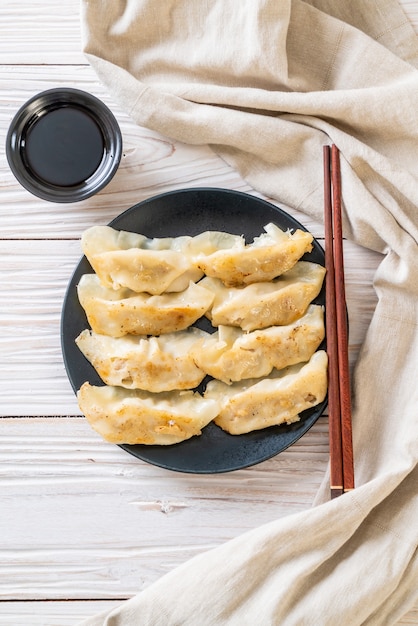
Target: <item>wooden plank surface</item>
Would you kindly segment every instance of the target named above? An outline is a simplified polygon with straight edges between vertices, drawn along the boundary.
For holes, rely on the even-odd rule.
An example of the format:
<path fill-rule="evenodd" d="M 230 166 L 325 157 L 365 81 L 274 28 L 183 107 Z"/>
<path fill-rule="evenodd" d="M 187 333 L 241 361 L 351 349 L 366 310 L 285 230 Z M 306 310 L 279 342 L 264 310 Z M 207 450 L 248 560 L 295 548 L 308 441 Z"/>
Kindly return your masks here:
<path fill-rule="evenodd" d="M 111 610 L 120 604 L 120 601 L 97 601 L 52 601 L 0 603 L 0 626 L 74 626 L 82 620 L 102 612 Z"/>
<path fill-rule="evenodd" d="M 322 480 L 327 462 L 327 421 L 324 416 L 299 442 L 280 455 L 255 467 L 221 475 L 185 475 L 165 470 L 139 461 L 118 447 L 103 442 L 81 418 L 26 418 L 1 420 L 0 483 L 2 513 L 0 522 L 0 599 L 44 598 L 90 599 L 121 598 L 129 596 L 192 556 L 217 545 L 240 533 L 287 514 L 303 510 L 311 505 L 312 497 Z M 22 501 L 28 513 L 22 516 Z"/>
<path fill-rule="evenodd" d="M 0 622 L 1 626 L 44 626 L 74 626 L 82 620 L 105 611 L 108 611 L 118 606 L 121 601 L 104 601 L 62 602 L 51 601 L 47 602 L 27 603 L 17 602 L 0 605 Z M 398 621 L 397 626 L 413 626 L 418 624 L 418 610 L 411 610 L 402 620 Z"/>
<path fill-rule="evenodd" d="M 100 84 L 81 51 L 79 0 L 71 0 L 59 6 L 51 0 L 3 0 L 0 8 L 0 133 L 3 138 L 17 109 L 34 94 L 55 86 L 79 87 L 101 98 L 114 112 L 120 124 L 124 142 L 121 166 L 111 184 L 95 197 L 75 205 L 48 204 L 25 191 L 14 178 L 7 164 L 3 140 L 0 145 L 0 264 L 2 275 L 0 298 L 0 626 L 73 626 L 86 617 L 115 606 L 188 558 L 263 523 L 308 508 L 324 476 L 328 460 L 327 416 L 323 416 L 299 442 L 277 457 L 252 468 L 218 476 L 184 475 L 154 467 L 101 440 L 81 416 L 63 366 L 60 343 L 60 314 L 66 286 L 80 256 L 79 237 L 89 225 L 106 223 L 129 207 L 153 195 L 185 187 L 223 187 L 258 194 L 206 146 L 187 146 L 135 125 Z M 371 284 L 380 256 L 346 242 L 347 297 L 350 320 L 350 361 L 355 362 L 377 300 Z M 322 225 L 284 205 L 320 239 L 323 235 Z M 418 0 L 402 0 L 402 4 L 417 29 Z M 418 610 L 411 610 L 398 625 L 418 624 Z"/>
<path fill-rule="evenodd" d="M 72 0 L 59 4 L 50 0 L 2 0 L 0 7 L 0 64 L 17 65 L 28 65 L 82 64 L 86 62 L 81 50 L 80 12 L 78 0 Z"/>

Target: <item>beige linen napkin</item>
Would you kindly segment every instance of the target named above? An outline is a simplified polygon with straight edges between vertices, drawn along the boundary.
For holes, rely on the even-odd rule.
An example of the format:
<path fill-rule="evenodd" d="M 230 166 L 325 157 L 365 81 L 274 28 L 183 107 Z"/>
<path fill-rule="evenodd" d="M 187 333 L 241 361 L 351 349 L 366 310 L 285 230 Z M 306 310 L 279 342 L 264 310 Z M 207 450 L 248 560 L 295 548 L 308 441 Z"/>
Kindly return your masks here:
<path fill-rule="evenodd" d="M 385 254 L 374 281 L 379 301 L 355 370 L 353 408 L 356 490 L 329 502 L 326 478 L 313 509 L 266 524 L 185 563 L 115 610 L 83 622 L 86 626 L 181 625 L 200 626 L 317 625 L 321 626 L 392 625 L 406 612 L 417 596 L 418 492 L 418 380 L 418 41 L 400 7 L 392 0 L 365 2 L 358 0 L 145 0 L 83 0 L 82 11 L 86 55 L 102 81 L 137 123 L 184 142 L 210 145 L 255 188 L 285 204 L 322 219 L 322 145 L 333 142 L 341 150 L 345 235 L 362 245 Z"/>

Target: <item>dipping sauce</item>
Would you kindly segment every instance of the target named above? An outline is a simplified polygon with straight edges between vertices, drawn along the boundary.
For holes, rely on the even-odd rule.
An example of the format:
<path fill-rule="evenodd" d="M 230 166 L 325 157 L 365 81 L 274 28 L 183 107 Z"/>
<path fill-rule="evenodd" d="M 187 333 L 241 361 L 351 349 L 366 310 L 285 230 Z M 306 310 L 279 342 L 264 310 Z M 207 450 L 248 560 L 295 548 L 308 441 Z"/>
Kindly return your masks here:
<path fill-rule="evenodd" d="M 88 179 L 98 168 L 104 156 L 104 140 L 101 130 L 93 118 L 89 114 L 77 107 L 71 106 L 63 106 L 45 112 L 27 129 L 24 152 L 28 167 L 37 177 L 50 184 L 60 186 L 70 186 L 77 185 Z"/>
<path fill-rule="evenodd" d="M 20 184 L 32 194 L 51 202 L 78 202 L 94 195 L 108 184 L 118 169 L 122 154 L 122 135 L 116 118 L 107 106 L 99 99 L 84 91 L 67 87 L 59 87 L 36 94 L 19 109 L 12 120 L 6 138 L 6 155 L 11 170 Z"/>

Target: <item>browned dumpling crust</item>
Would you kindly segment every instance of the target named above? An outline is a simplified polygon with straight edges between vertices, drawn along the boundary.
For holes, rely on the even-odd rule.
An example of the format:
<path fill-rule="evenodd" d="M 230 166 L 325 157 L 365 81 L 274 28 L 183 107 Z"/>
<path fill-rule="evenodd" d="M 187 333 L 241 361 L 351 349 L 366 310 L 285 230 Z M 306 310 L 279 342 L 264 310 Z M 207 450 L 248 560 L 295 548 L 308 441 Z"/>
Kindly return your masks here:
<path fill-rule="evenodd" d="M 215 231 L 206 231 L 194 237 L 186 236 L 171 238 L 148 238 L 144 235 L 115 229 L 109 226 L 93 226 L 83 233 L 81 241 L 82 249 L 103 286 L 116 289 L 125 287 L 137 292 L 145 292 L 155 295 L 168 291 L 176 292 L 185 290 L 191 281 L 196 282 L 204 275 L 195 262 L 195 255 L 210 254 L 221 249 L 245 245 L 241 236 Z"/>
<path fill-rule="evenodd" d="M 228 385 L 222 382 L 214 380 L 208 383 L 204 398 L 216 400 L 221 406 L 220 411 L 214 422 L 227 432 L 233 435 L 238 435 L 280 424 L 289 424 L 300 420 L 299 414 L 304 410 L 315 406 L 324 400 L 327 388 L 327 355 L 325 351 L 316 351 L 308 363 L 296 365 L 280 371 L 275 371 L 269 376 L 265 378 L 239 382 Z"/>
<path fill-rule="evenodd" d="M 96 333 L 109 335 L 113 337 L 121 337 L 128 334 L 141 335 L 158 335 L 183 330 L 189 327 L 207 311 L 213 300 L 213 293 L 199 284 L 191 283 L 187 289 L 178 293 L 167 293 L 152 296 L 146 293 L 137 293 L 127 289 L 114 290 L 102 286 L 97 276 L 93 274 L 87 274 L 82 276 L 78 285 L 78 295 L 81 305 L 86 313 L 89 324 Z"/>
<path fill-rule="evenodd" d="M 299 413 L 324 401 L 327 388 L 327 354 L 319 348 L 325 334 L 323 306 L 311 304 L 321 290 L 325 274 L 325 267 L 299 259 L 312 249 L 313 235 L 302 230 L 284 232 L 273 224 L 267 224 L 262 234 L 249 244 L 242 236 L 208 230 L 194 237 L 158 238 L 151 239 L 139 234 L 116 230 L 108 226 L 90 228 L 82 236 L 82 247 L 95 273 L 82 275 L 77 287 L 78 297 L 91 328 L 81 332 L 75 342 L 105 383 L 101 387 L 85 382 L 77 393 L 80 408 L 93 428 L 107 441 L 119 444 L 171 445 L 201 434 L 203 428 L 213 421 L 226 432 L 237 435 L 279 424 L 288 424 L 300 420 Z M 205 315 L 217 330 L 212 334 L 190 327 Z M 207 375 L 212 377 L 203 396 L 195 390 Z"/>
<path fill-rule="evenodd" d="M 325 268 L 319 264 L 303 261 L 299 261 L 292 269 L 273 281 L 256 283 L 240 288 L 228 288 L 218 279 L 205 277 L 199 284 L 212 291 L 214 295 L 213 303 L 206 314 L 214 326 L 225 325 L 239 327 L 246 331 L 250 331 L 276 325 L 283 325 L 290 324 L 302 316 L 313 299 L 320 293 L 325 275 Z"/>
<path fill-rule="evenodd" d="M 197 365 L 209 375 L 228 384 L 247 378 L 259 378 L 269 375 L 273 369 L 282 369 L 290 365 L 309 360 L 324 338 L 325 333 L 323 308 L 318 305 L 310 305 L 305 315 L 291 324 L 284 326 L 272 326 L 267 328 L 246 333 L 239 328 L 228 326 L 220 326 L 217 332 L 202 339 L 191 346 L 191 353 Z"/>
<path fill-rule="evenodd" d="M 260 282 L 270 281 L 291 269 L 304 254 L 311 251 L 313 238 L 312 234 L 299 229 L 294 232 L 284 232 L 273 224 L 269 224 L 265 226 L 266 232 L 241 249 L 233 248 L 217 251 L 205 257 L 198 257 L 196 263 L 198 268 L 202 270 L 206 275 L 221 280 L 226 287 L 235 287 Z"/>
<path fill-rule="evenodd" d="M 96 333 L 86 329 L 77 337 L 76 342 L 81 351 L 93 366 L 101 378 L 107 385 L 124 387 L 130 389 L 142 389 L 156 393 L 174 390 L 192 389 L 198 386 L 206 375 L 204 371 L 197 366 L 193 354 L 193 346 L 211 335 L 195 327 L 187 330 L 164 334 L 158 337 L 139 337 L 130 335 L 116 338 Z"/>
<path fill-rule="evenodd" d="M 171 445 L 201 434 L 201 430 L 218 414 L 219 406 L 216 400 L 206 399 L 196 392 L 188 391 L 177 391 L 155 394 L 139 390 L 130 390 L 109 386 L 93 386 L 86 382 L 81 387 L 77 395 L 80 408 L 94 430 L 109 442 L 119 444 Z"/>

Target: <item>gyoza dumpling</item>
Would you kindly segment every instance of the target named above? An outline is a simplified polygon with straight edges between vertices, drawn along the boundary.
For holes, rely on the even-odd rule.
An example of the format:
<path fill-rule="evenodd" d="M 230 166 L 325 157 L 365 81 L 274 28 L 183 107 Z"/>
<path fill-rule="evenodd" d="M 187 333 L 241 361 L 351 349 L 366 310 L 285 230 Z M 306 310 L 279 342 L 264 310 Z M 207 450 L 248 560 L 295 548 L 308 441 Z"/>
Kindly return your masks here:
<path fill-rule="evenodd" d="M 181 250 L 184 254 L 194 260 L 201 255 L 210 255 L 221 250 L 242 250 L 245 246 L 245 238 L 241 235 L 236 235 L 220 231 L 205 231 L 192 237 L 178 237 L 173 240 L 173 249 Z"/>
<path fill-rule="evenodd" d="M 206 399 L 196 392 L 188 391 L 174 391 L 156 394 L 152 394 L 145 391 L 129 390 L 111 386 L 93 386 L 86 382 L 81 387 L 77 395 L 80 408 L 92 427 L 107 441 L 118 444 L 132 444 L 167 445 L 174 444 L 200 434 L 202 429 L 217 415 L 219 408 L 217 400 Z"/>
<path fill-rule="evenodd" d="M 198 366 L 209 375 L 228 384 L 244 379 L 267 376 L 273 368 L 280 369 L 296 363 L 309 360 L 324 338 L 324 321 L 323 308 L 318 305 L 310 305 L 305 315 L 290 325 L 282 326 L 272 326 L 265 329 L 245 333 L 239 328 L 228 326 L 219 326 L 218 331 L 200 340 L 191 347 L 191 355 Z"/>
<path fill-rule="evenodd" d="M 197 256 L 195 260 L 197 266 L 208 276 L 220 279 L 228 287 L 240 286 L 263 281 L 270 281 L 293 267 L 303 254 L 312 250 L 313 235 L 299 229 L 292 233 L 289 231 L 285 232 L 270 222 L 264 228 L 265 232 L 258 237 L 251 243 L 240 249 L 235 248 L 217 251 L 207 256 L 203 255 Z"/>
<path fill-rule="evenodd" d="M 125 287 L 137 292 L 147 292 L 151 294 L 160 294 L 166 291 L 182 291 L 188 286 L 189 282 L 199 280 L 203 275 L 202 271 L 193 266 L 190 260 L 180 252 L 170 248 L 171 239 L 149 239 L 142 235 L 125 231 L 118 231 L 108 226 L 94 226 L 84 232 L 81 239 L 82 250 L 104 286 L 109 288 L 118 289 Z"/>
<path fill-rule="evenodd" d="M 221 404 L 220 414 L 215 418 L 215 423 L 232 435 L 237 435 L 284 423 L 289 424 L 300 420 L 299 413 L 320 403 L 325 399 L 327 388 L 327 355 L 325 351 L 318 351 L 313 355 L 308 363 L 295 365 L 280 371 L 274 370 L 268 377 L 261 380 L 255 379 L 238 382 L 228 385 L 220 381 L 213 380 L 208 383 L 205 393 L 205 398 L 215 400 Z"/>
<path fill-rule="evenodd" d="M 84 232 L 81 239 L 82 250 L 104 286 L 116 289 L 126 287 L 137 292 L 147 292 L 153 294 L 160 294 L 166 291 L 183 291 L 191 281 L 195 282 L 203 276 L 203 271 L 196 266 L 193 259 L 197 253 L 210 254 L 219 249 L 239 245 L 243 246 L 242 237 L 214 231 L 202 233 L 196 237 L 184 236 L 173 238 L 148 238 L 143 235 L 125 231 L 119 231 L 109 226 L 93 226 Z"/>
<path fill-rule="evenodd" d="M 198 386 L 205 376 L 205 372 L 197 366 L 190 352 L 195 344 L 210 336 L 205 331 L 195 328 L 163 335 L 156 337 L 139 337 L 130 335 L 116 338 L 95 333 L 86 329 L 76 338 L 76 344 L 95 369 L 101 378 L 107 385 L 124 387 L 130 389 L 141 389 L 157 393 L 164 391 L 190 389 Z"/>
<path fill-rule="evenodd" d="M 214 326 L 225 325 L 238 326 L 247 331 L 264 328 L 275 325 L 283 325 L 290 324 L 304 314 L 308 306 L 319 293 L 321 289 L 325 274 L 325 268 L 318 264 L 303 261 L 299 261 L 293 268 L 272 282 L 264 282 L 256 283 L 240 288 L 226 288 L 220 280 L 206 277 L 198 283 L 214 293 L 213 305 L 206 314 Z"/>
<path fill-rule="evenodd" d="M 213 300 L 213 293 L 202 286 L 193 283 L 183 292 L 158 295 L 151 295 L 144 293 L 137 293 L 125 288 L 114 290 L 102 286 L 98 277 L 94 274 L 85 274 L 80 279 L 77 290 L 80 303 L 86 313 L 89 324 L 94 332 L 115 337 L 121 337 L 128 334 L 141 335 L 158 335 L 183 330 L 191 325 L 208 310 Z"/>
<path fill-rule="evenodd" d="M 82 248 L 87 257 L 92 257 L 105 252 L 138 248 L 152 250 L 172 250 L 184 253 L 188 256 L 193 256 L 197 254 L 211 254 L 219 250 L 233 247 L 242 249 L 245 245 L 245 239 L 240 235 L 235 235 L 220 231 L 205 231 L 194 236 L 185 235 L 177 237 L 149 238 L 141 234 L 115 229 L 109 226 L 93 226 L 84 231 L 81 240 Z"/>

